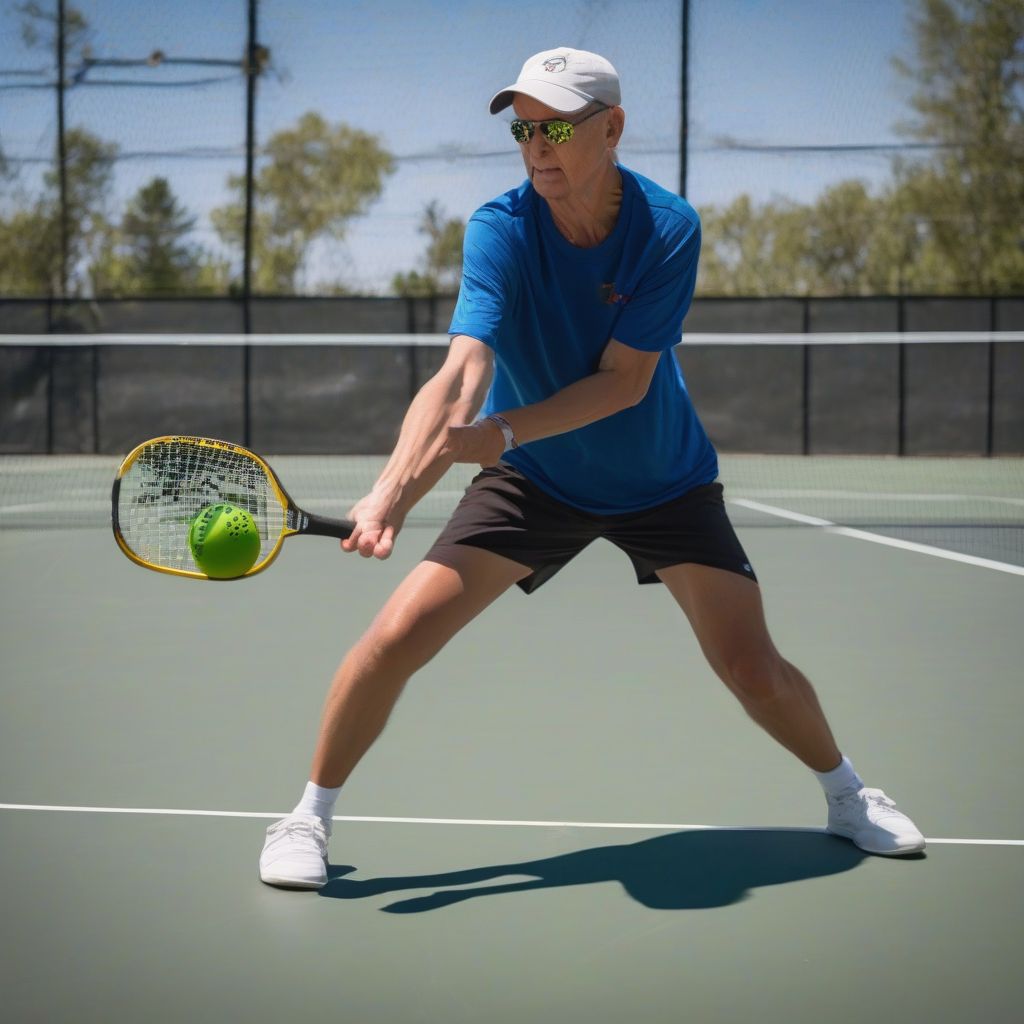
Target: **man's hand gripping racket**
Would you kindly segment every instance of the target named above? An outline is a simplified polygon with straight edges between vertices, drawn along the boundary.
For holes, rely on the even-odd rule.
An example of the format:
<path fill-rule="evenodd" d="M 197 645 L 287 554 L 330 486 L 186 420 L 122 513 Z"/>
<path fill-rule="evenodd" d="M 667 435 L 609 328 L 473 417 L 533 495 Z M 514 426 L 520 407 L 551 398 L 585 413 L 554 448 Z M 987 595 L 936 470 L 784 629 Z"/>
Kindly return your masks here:
<path fill-rule="evenodd" d="M 299 535 L 327 536 L 346 540 L 357 526 L 353 521 L 323 517 L 301 510 L 291 499 L 273 470 L 261 457 L 240 446 L 206 437 L 170 436 L 148 440 L 133 450 L 122 462 L 112 489 L 112 525 L 115 538 L 123 553 L 136 564 L 152 570 L 195 579 L 211 578 L 198 569 L 188 540 L 193 521 L 206 507 L 226 502 L 248 513 L 254 522 L 260 541 L 259 553 L 253 565 L 235 579 L 251 576 L 266 569 L 276 558 L 285 539 Z"/>

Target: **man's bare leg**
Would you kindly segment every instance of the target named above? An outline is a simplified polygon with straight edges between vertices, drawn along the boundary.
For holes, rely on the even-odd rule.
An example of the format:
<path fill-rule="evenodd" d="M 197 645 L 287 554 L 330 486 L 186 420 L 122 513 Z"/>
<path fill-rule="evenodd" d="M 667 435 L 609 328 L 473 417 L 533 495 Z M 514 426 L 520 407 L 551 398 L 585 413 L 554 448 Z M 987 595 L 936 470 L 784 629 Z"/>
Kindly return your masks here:
<path fill-rule="evenodd" d="M 339 667 L 327 697 L 307 790 L 293 813 L 270 827 L 260 860 L 260 877 L 266 884 L 292 888 L 321 888 L 327 881 L 326 859 L 332 812 L 338 790 L 383 729 L 408 679 L 440 650 L 464 626 L 518 580 L 529 574 L 528 568 L 492 553 L 466 546 L 452 550 L 447 565 L 423 561 L 402 582 Z"/>
<path fill-rule="evenodd" d="M 340 665 L 326 700 L 309 778 L 318 785 L 329 788 L 340 787 L 381 732 L 408 679 L 442 649 L 452 637 L 513 584 L 530 573 L 526 567 L 482 549 L 466 546 L 458 548 L 449 565 L 423 561 L 405 578 Z"/>
<path fill-rule="evenodd" d="M 707 660 L 756 722 L 816 773 L 826 795 L 829 811 L 827 831 L 848 839 L 867 852 L 891 856 L 919 853 L 925 846 L 925 839 L 910 819 L 899 811 L 882 790 L 866 788 L 847 758 L 842 757 L 813 688 L 804 675 L 778 653 L 767 631 L 758 584 L 736 573 L 688 563 L 662 570 L 658 574 L 689 618 Z"/>
<path fill-rule="evenodd" d="M 842 757 L 813 688 L 801 671 L 780 656 L 767 630 L 758 584 L 738 574 L 697 564 L 683 564 L 657 573 L 687 615 L 709 664 L 740 701 L 747 714 L 812 770 L 825 773 L 837 767 Z"/>

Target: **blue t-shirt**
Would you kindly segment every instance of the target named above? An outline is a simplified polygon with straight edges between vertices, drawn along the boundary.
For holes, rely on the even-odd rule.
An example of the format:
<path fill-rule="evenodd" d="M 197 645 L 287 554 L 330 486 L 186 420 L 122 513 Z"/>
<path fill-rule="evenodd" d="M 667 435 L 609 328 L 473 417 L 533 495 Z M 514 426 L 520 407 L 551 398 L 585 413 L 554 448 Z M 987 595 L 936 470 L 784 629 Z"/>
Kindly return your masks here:
<path fill-rule="evenodd" d="M 690 401 L 674 352 L 694 290 L 700 243 L 699 216 L 685 200 L 621 165 L 622 199 L 618 220 L 610 236 L 594 248 L 576 248 L 556 229 L 547 204 L 528 182 L 477 209 L 466 227 L 462 287 L 448 334 L 472 336 L 495 350 L 495 373 L 482 415 L 536 403 L 594 372 L 610 338 L 639 350 L 662 353 L 647 394 L 640 403 L 581 428 L 525 444 L 504 454 L 504 459 L 555 498 L 591 513 L 610 514 L 642 510 L 665 502 L 717 477 L 717 457 Z"/>

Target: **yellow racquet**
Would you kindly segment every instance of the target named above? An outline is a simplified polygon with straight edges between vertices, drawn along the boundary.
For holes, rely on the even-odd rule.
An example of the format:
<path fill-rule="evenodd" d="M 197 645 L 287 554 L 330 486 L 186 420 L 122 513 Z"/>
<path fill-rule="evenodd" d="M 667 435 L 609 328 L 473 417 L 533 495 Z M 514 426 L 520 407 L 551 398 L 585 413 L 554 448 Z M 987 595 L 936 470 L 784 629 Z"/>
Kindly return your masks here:
<path fill-rule="evenodd" d="M 189 529 L 194 518 L 206 507 L 223 501 L 248 511 L 255 522 L 260 540 L 260 552 L 255 562 L 241 578 L 252 576 L 267 568 L 276 558 L 285 539 L 297 535 L 317 535 L 346 539 L 355 527 L 351 521 L 321 517 L 304 511 L 295 504 L 270 466 L 257 454 L 232 443 L 203 437 L 164 436 L 141 443 L 122 462 L 112 488 L 112 524 L 115 540 L 126 556 L 137 565 L 160 572 L 201 580 L 210 578 L 196 568 L 189 546 Z"/>

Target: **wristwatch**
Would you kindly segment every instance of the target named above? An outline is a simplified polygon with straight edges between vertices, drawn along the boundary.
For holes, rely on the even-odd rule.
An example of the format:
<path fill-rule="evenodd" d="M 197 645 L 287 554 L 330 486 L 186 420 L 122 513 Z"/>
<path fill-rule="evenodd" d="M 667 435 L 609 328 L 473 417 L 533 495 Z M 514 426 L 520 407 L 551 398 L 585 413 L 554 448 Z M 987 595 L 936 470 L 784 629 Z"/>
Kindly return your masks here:
<path fill-rule="evenodd" d="M 512 427 L 506 419 L 498 414 L 492 414 L 484 418 L 493 422 L 498 426 L 502 433 L 505 441 L 505 447 L 504 452 L 518 447 Z"/>

